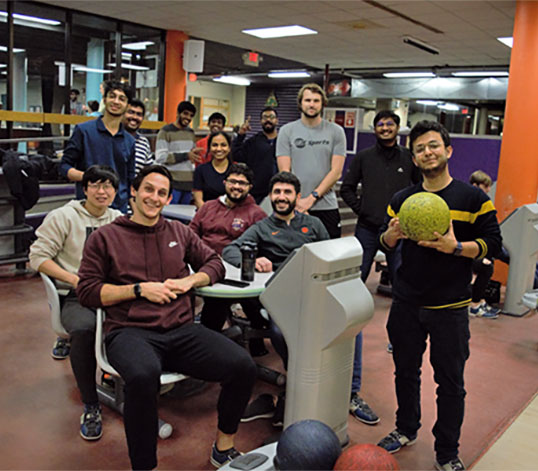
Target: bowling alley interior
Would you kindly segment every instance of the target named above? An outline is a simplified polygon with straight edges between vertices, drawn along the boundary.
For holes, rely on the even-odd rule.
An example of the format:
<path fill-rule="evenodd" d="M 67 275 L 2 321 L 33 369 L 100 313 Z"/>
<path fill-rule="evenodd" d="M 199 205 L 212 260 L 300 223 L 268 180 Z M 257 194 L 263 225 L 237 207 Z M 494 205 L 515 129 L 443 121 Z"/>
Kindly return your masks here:
<path fill-rule="evenodd" d="M 72 0 L 0 1 L 0 164 L 0 288 L 3 324 L 0 334 L 0 453 L 2 470 L 115 470 L 132 468 L 122 413 L 124 395 L 122 380 L 108 369 L 102 324 L 96 329 L 97 381 L 102 418 L 102 435 L 96 439 L 81 438 L 82 399 L 70 364 L 69 349 L 58 355 L 57 342 L 63 345 L 70 339 L 60 320 L 62 287 L 30 266 L 30 249 L 45 218 L 77 198 L 77 184 L 62 168 L 78 131 L 94 120 L 104 123 L 112 115 L 103 86 L 115 80 L 131 90 L 143 107 L 135 129 L 120 114 L 115 121 L 119 135 L 148 142 L 147 158 L 156 159 L 164 127 L 187 130 L 193 137 L 182 156 L 192 168 L 186 198 L 163 207 L 159 218 L 187 227 L 198 211 L 190 195 L 199 168 L 218 159 L 210 146 L 203 164 L 195 169 L 188 159 L 193 145 L 216 136 L 211 116 L 223 117 L 220 128 L 231 144 L 229 162 L 239 155 L 243 141 L 267 140 L 272 165 L 263 196 L 250 192 L 268 216 L 280 214 L 269 190 L 269 178 L 281 168 L 279 138 L 282 127 L 317 118 L 342 134 L 342 170 L 326 191 L 333 196 L 342 237 L 297 246 L 276 270 L 256 271 L 252 280 L 239 268 L 225 263 L 226 278 L 232 281 L 189 291 L 195 322 L 199 322 L 205 297 L 235 299 L 221 333 L 249 352 L 249 334 L 263 340 L 256 356 L 257 376 L 250 400 L 271 395 L 277 405 L 262 417 L 240 423 L 233 447 L 253 459 L 227 464 L 222 469 L 327 469 L 327 465 L 301 464 L 297 455 L 291 468 L 278 453 L 278 441 L 296 421 L 322 420 L 338 444 L 339 457 L 357 445 L 377 444 L 395 429 L 397 404 L 394 360 L 387 330 L 394 281 L 381 243 L 366 281 L 360 281 L 363 250 L 358 234 L 366 189 L 381 194 L 388 177 L 383 175 L 375 186 L 366 187 L 366 169 L 352 195 L 358 205 L 349 206 L 345 181 L 357 155 L 385 144 L 375 121 L 380 111 L 390 111 L 398 120 L 392 145 L 409 150 L 409 158 L 419 168 L 410 140 L 413 127 L 424 121 L 439 123 L 451 135 L 448 168 L 451 178 L 468 183 L 477 170 L 488 176 L 486 207 L 495 210 L 504 253 L 494 259 L 484 296 L 488 306 L 477 315 L 469 306 L 469 355 L 464 370 L 465 403 L 458 455 L 465 469 L 484 471 L 524 471 L 538 469 L 538 171 L 531 112 L 538 104 L 538 2 L 519 0 L 432 1 L 404 0 L 278 0 L 272 3 L 248 0 L 143 0 L 95 2 Z M 181 377 L 166 385 L 161 377 L 156 470 L 212 470 L 220 384 Z M 420 391 L 421 423 L 417 439 L 376 463 L 330 464 L 330 469 L 366 469 L 434 470 L 436 466 L 433 429 L 437 418 L 436 384 L 429 341 L 422 359 Z M 363 335 L 361 396 L 380 419 L 369 425 L 348 412 L 355 336 Z M 242 305 L 259 297 L 263 313 L 282 330 L 290 355 L 286 369 L 279 349 L 270 339 L 269 329 L 256 329 L 245 319 Z M 327 100 L 312 119 L 298 95 L 303 85 L 317 83 Z M 186 102 L 195 109 L 186 125 L 181 124 L 178 104 Z M 280 423 L 273 426 L 281 398 L 287 397 Z M 130 184 L 135 170 L 135 148 L 132 144 Z M 262 113 L 274 112 L 271 132 Z M 326 197 L 314 191 L 309 195 L 315 204 Z M 262 167 L 254 167 L 254 183 L 261 178 Z M 128 217 L 140 211 L 134 198 Z M 230 195 L 227 189 L 218 197 L 224 205 Z M 297 138 L 293 146 L 311 145 Z M 315 143 L 314 129 L 307 139 Z"/>

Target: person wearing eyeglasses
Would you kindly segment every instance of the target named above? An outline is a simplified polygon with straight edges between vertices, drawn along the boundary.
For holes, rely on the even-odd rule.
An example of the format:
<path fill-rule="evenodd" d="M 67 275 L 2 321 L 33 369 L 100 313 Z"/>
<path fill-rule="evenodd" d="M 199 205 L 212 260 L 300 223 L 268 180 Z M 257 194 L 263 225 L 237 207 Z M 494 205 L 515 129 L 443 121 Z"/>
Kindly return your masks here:
<path fill-rule="evenodd" d="M 361 267 L 361 280 L 366 282 L 377 251 L 380 247 L 379 242 L 379 231 L 383 223 L 388 203 L 394 193 L 420 180 L 420 172 L 413 164 L 410 151 L 397 144 L 400 119 L 398 115 L 390 110 L 382 110 L 377 113 L 373 120 L 376 144 L 359 152 L 352 161 L 342 183 L 340 194 L 344 201 L 358 216 L 355 234 L 363 249 L 363 255 Z M 380 419 L 358 394 L 361 388 L 362 356 L 362 346 L 363 332 L 356 337 L 354 368 L 352 384 L 352 398 L 350 406 L 350 413 L 361 422 L 371 425 L 378 423 Z M 397 264 L 397 252 L 391 252 L 387 257 L 389 274 Z"/>
<path fill-rule="evenodd" d="M 69 201 L 65 206 L 50 211 L 36 232 L 37 240 L 32 244 L 29 255 L 30 265 L 33 269 L 46 274 L 55 280 L 58 287 L 70 290 L 62 302 L 61 318 L 62 324 L 70 336 L 70 340 L 58 338 L 52 350 L 52 358 L 59 359 L 70 357 L 72 368 L 84 406 L 80 424 L 80 435 L 87 440 L 98 440 L 102 434 L 101 410 L 98 401 L 95 378 L 96 374 L 96 363 L 94 347 L 96 318 L 94 311 L 81 306 L 75 293 L 79 280 L 78 271 L 82 258 L 84 245 L 88 236 L 96 229 L 113 221 L 123 214 L 118 210 L 109 208 L 115 197 L 119 186 L 119 180 L 113 169 L 107 166 L 93 165 L 85 171 L 82 178 L 82 184 L 86 199 Z"/>
<path fill-rule="evenodd" d="M 213 200 L 206 202 L 196 213 L 189 226 L 205 243 L 220 254 L 226 246 L 244 233 L 250 226 L 266 217 L 266 213 L 256 204 L 254 198 L 249 194 L 254 178 L 252 170 L 244 163 L 235 163 L 230 165 L 228 175 L 224 180 L 225 194 Z M 230 307 L 239 301 L 231 299 L 204 298 L 204 304 L 201 314 L 201 323 L 211 329 L 220 332 L 230 312 Z M 257 328 L 265 328 L 266 322 L 259 313 L 260 307 L 258 302 L 254 303 L 247 298 L 240 301 L 244 312 L 251 321 L 252 327 Z M 249 343 L 250 352 L 254 356 L 260 356 L 266 352 L 262 339 L 252 339 Z"/>

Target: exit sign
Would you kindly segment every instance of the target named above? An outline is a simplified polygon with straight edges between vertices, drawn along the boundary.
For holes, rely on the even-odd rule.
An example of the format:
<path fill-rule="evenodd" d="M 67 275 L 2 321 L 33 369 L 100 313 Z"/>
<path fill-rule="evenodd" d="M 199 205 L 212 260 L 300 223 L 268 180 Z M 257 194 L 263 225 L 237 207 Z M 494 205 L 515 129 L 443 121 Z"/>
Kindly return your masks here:
<path fill-rule="evenodd" d="M 242 55 L 243 63 L 248 66 L 257 67 L 259 66 L 259 62 L 263 60 L 259 53 L 251 51 L 250 52 L 246 52 Z"/>

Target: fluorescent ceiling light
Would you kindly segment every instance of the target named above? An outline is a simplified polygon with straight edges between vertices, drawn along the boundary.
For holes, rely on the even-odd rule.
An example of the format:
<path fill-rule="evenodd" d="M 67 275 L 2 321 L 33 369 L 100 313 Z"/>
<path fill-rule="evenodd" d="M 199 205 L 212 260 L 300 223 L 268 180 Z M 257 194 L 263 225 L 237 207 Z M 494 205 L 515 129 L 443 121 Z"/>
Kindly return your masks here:
<path fill-rule="evenodd" d="M 82 72 L 97 73 L 101 73 L 105 74 L 112 73 L 112 71 L 111 70 L 103 69 L 88 67 L 84 65 L 79 65 L 73 64 L 72 66 L 73 70 Z"/>
<path fill-rule="evenodd" d="M 243 77 L 233 76 L 219 76 L 221 77 L 213 78 L 213 81 L 230 84 L 244 86 L 249 86 L 251 82 L 247 79 Z"/>
<path fill-rule="evenodd" d="M 25 15 L 14 13 L 13 16 L 14 18 L 31 22 L 49 25 L 56 26 L 61 24 L 61 22 L 57 20 L 53 20 L 37 17 Z M 8 13 L 4 11 L 0 11 L 0 16 L 2 17 L 6 17 L 7 19 Z"/>
<path fill-rule="evenodd" d="M 13 47 L 13 52 L 15 53 L 24 52 L 25 50 L 26 49 L 14 48 Z M 5 46 L 0 45 L 0 52 L 7 52 L 8 50 L 9 49 Z"/>
<path fill-rule="evenodd" d="M 461 71 L 459 72 L 452 72 L 452 75 L 458 77 L 509 77 L 509 73 L 506 71 Z"/>
<path fill-rule="evenodd" d="M 273 78 L 302 78 L 309 77 L 312 75 L 311 74 L 305 71 L 276 71 L 268 73 L 268 77 Z"/>
<path fill-rule="evenodd" d="M 151 41 L 144 41 L 140 42 L 128 43 L 122 44 L 122 48 L 132 50 L 145 50 L 147 46 L 153 45 L 155 43 Z"/>
<path fill-rule="evenodd" d="M 439 103 L 438 101 L 430 100 L 417 100 L 416 103 L 419 104 L 427 106 L 435 106 Z"/>
<path fill-rule="evenodd" d="M 434 76 L 436 75 L 431 72 L 395 72 L 391 73 L 384 73 L 383 76 L 387 78 L 415 78 L 436 77 Z"/>
<path fill-rule="evenodd" d="M 446 110 L 449 111 L 459 111 L 459 109 L 460 109 L 458 105 L 450 103 L 445 103 L 443 104 L 439 104 L 436 106 L 440 109 Z"/>
<path fill-rule="evenodd" d="M 513 46 L 513 37 L 498 37 L 497 40 L 509 47 L 512 48 Z"/>
<path fill-rule="evenodd" d="M 150 70 L 150 68 L 146 66 L 142 66 L 131 64 L 126 63 L 122 63 L 120 64 L 121 68 L 134 70 L 145 71 Z M 108 63 L 107 65 L 112 67 L 116 67 L 116 63 Z"/>
<path fill-rule="evenodd" d="M 258 37 L 263 39 L 285 37 L 318 34 L 318 32 L 314 30 L 302 26 L 296 25 L 288 25 L 290 26 L 269 27 L 265 28 L 249 29 L 242 30 L 243 33 Z"/>

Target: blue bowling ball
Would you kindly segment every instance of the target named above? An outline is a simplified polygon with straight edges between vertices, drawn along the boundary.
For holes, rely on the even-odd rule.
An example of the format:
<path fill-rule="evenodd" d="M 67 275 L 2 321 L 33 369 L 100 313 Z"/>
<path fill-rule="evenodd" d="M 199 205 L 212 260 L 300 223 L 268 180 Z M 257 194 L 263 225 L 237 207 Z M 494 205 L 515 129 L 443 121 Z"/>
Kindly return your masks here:
<path fill-rule="evenodd" d="M 317 420 L 303 420 L 295 423 L 284 430 L 279 440 L 276 450 L 276 455 L 274 459 L 275 467 L 283 471 L 290 470 L 332 470 L 335 463 L 341 453 L 341 448 L 339 440 L 334 431 L 328 426 L 322 422 Z"/>

